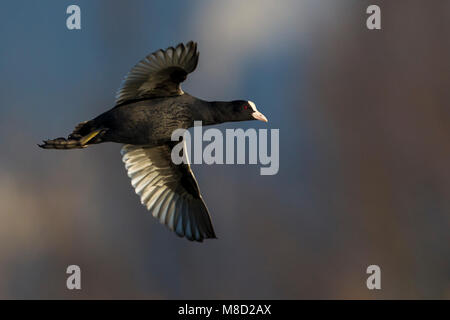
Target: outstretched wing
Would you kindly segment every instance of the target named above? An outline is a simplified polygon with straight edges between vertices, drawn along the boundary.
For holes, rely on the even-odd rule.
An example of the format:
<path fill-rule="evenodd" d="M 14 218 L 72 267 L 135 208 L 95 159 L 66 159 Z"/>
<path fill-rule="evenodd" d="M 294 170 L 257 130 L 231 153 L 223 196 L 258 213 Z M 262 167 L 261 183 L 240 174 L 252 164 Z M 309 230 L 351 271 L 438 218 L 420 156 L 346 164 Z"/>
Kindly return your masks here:
<path fill-rule="evenodd" d="M 179 236 L 192 240 L 201 241 L 207 238 L 216 238 L 207 208 L 202 198 L 195 178 L 189 164 L 175 165 L 171 160 L 171 149 L 169 145 L 165 145 L 151 148 L 143 146 L 129 145 L 124 145 L 121 151 L 127 172 L 135 191 L 141 197 L 141 202 L 152 214 L 156 218 Z M 183 152 L 187 152 L 185 146 Z"/>
<path fill-rule="evenodd" d="M 197 65 L 199 56 L 196 43 L 190 41 L 185 45 L 181 43 L 176 46 L 176 48 L 170 47 L 165 50 L 159 50 L 147 56 L 132 68 L 123 81 L 121 86 L 116 94 L 116 106 L 130 100 L 155 97 L 161 97 L 174 96 L 183 94 L 180 85 L 186 78 L 188 74 L 194 71 Z"/>

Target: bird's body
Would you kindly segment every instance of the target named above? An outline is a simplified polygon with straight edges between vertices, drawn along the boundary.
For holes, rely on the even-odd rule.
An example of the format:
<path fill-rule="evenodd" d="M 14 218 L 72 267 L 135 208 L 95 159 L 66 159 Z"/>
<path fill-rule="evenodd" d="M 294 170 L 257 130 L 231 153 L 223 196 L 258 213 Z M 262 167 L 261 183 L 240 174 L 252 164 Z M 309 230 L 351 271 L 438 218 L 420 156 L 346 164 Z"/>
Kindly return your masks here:
<path fill-rule="evenodd" d="M 193 126 L 195 121 L 202 121 L 203 126 L 232 121 L 259 120 L 268 121 L 265 117 L 257 111 L 253 102 L 241 100 L 226 102 L 210 102 L 202 100 L 183 92 L 179 85 L 196 66 L 198 61 L 197 45 L 190 41 L 186 46 L 180 43 L 177 47 L 158 51 L 147 56 L 130 71 L 118 92 L 115 106 L 91 120 L 80 123 L 68 137 L 44 141 L 40 147 L 47 149 L 76 149 L 99 143 L 110 142 L 125 144 L 122 150 L 123 160 L 136 193 L 141 197 L 141 201 L 154 216 L 180 236 L 184 236 L 191 240 L 201 241 L 206 238 L 216 238 L 209 214 L 189 164 L 175 164 L 171 161 L 170 154 L 172 145 L 171 136 L 176 129 L 187 129 Z"/>
<path fill-rule="evenodd" d="M 195 105 L 201 105 L 202 101 L 186 94 L 173 97 L 147 99 L 123 105 L 117 106 L 93 119 L 92 124 L 95 128 L 106 129 L 105 134 L 101 137 L 103 142 L 114 142 L 118 143 L 157 146 L 170 141 L 171 133 L 178 128 L 186 129 L 192 126 L 195 118 L 195 114 L 190 106 Z"/>

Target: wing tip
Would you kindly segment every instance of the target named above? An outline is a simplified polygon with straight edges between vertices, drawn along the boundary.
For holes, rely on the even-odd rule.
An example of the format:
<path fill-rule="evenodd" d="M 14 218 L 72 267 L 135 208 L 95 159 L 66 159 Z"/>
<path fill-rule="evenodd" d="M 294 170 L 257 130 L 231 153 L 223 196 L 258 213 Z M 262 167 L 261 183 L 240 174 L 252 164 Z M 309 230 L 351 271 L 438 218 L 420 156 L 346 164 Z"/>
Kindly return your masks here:
<path fill-rule="evenodd" d="M 183 238 L 185 238 L 191 242 L 196 242 L 203 243 L 205 239 L 206 240 L 218 240 L 218 238 L 216 235 L 210 236 L 202 236 L 197 238 L 193 237 L 189 237 L 185 235 L 180 235 L 182 234 L 175 233 L 178 237 Z"/>

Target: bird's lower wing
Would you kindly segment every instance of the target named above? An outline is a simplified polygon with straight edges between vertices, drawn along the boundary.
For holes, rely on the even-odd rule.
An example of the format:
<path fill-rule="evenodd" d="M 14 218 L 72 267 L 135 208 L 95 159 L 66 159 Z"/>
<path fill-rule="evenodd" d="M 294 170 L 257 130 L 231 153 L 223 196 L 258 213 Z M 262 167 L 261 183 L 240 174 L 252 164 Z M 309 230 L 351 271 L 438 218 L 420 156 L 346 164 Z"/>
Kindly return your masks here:
<path fill-rule="evenodd" d="M 141 197 L 141 202 L 152 214 L 156 218 L 177 234 L 190 240 L 201 241 L 207 238 L 216 238 L 208 210 L 202 198 L 195 178 L 189 164 L 175 165 L 171 160 L 171 145 L 151 147 L 132 145 L 124 145 L 121 151 L 127 172 L 135 191 Z"/>

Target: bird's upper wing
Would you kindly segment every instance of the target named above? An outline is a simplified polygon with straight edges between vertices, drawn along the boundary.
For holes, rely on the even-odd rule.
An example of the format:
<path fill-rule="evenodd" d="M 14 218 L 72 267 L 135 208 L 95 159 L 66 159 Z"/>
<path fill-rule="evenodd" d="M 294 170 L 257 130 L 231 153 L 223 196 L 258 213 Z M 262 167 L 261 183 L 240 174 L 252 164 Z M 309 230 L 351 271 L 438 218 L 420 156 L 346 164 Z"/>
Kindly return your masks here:
<path fill-rule="evenodd" d="M 136 193 L 140 196 L 142 204 L 146 206 L 153 216 L 168 227 L 178 235 L 183 236 L 190 240 L 202 241 L 207 238 L 216 238 L 207 208 L 202 198 L 195 178 L 189 164 L 175 165 L 171 160 L 171 145 L 165 145 L 151 148 L 143 146 L 129 145 L 124 145 L 121 151 L 127 172 Z M 187 152 L 185 146 L 183 152 Z"/>
<path fill-rule="evenodd" d="M 194 71 L 197 65 L 199 56 L 197 49 L 197 44 L 191 41 L 185 45 L 181 43 L 176 46 L 176 48 L 170 47 L 165 50 L 159 50 L 147 56 L 132 68 L 125 78 L 116 94 L 116 106 L 130 100 L 155 97 L 161 97 L 174 96 L 183 94 L 180 85 L 186 78 L 188 74 Z"/>

